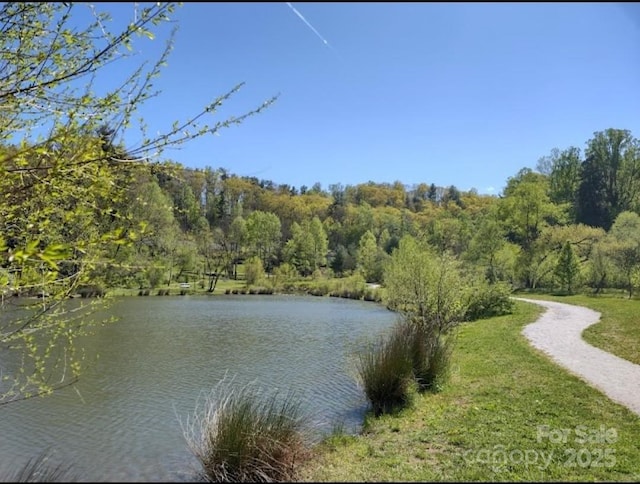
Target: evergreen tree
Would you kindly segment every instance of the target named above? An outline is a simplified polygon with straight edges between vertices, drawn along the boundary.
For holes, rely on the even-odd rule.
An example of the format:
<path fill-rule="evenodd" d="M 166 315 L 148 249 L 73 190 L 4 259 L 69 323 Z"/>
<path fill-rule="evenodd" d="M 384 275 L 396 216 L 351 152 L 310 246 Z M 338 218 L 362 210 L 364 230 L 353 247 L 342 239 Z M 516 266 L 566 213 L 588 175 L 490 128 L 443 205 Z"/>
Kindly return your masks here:
<path fill-rule="evenodd" d="M 570 242 L 566 241 L 561 251 L 555 270 L 555 274 L 558 278 L 562 286 L 566 288 L 567 292 L 571 293 L 580 271 L 580 264 L 576 255 Z"/>

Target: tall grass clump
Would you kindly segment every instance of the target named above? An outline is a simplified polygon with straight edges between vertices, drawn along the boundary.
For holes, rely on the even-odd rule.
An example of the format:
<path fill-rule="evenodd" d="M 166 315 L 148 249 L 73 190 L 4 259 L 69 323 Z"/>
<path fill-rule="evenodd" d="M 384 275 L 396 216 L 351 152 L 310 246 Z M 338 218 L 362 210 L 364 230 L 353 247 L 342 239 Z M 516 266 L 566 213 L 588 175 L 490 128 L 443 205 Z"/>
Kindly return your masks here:
<path fill-rule="evenodd" d="M 263 394 L 250 385 L 235 387 L 229 382 L 222 381 L 206 399 L 202 408 L 197 408 L 196 413 L 183 429 L 189 447 L 201 464 L 201 477 L 210 482 L 260 482 L 291 481 L 296 478 L 300 464 L 309 457 L 308 434 L 303 425 L 303 417 L 299 403 L 291 392 L 283 397 L 277 394 L 267 395 Z"/>
<path fill-rule="evenodd" d="M 43 453 L 30 459 L 24 464 L 13 470 L 3 467 L 0 470 L 0 482 L 77 482 L 77 478 L 71 470 L 71 466 L 60 464 L 51 464 L 48 453 Z"/>
<path fill-rule="evenodd" d="M 411 340 L 410 342 L 413 372 L 414 377 L 420 391 L 431 391 L 436 392 L 441 390 L 449 375 L 450 361 L 453 348 L 454 335 L 450 332 L 447 336 L 440 334 L 431 334 L 427 332 L 422 328 L 413 326 L 411 329 Z"/>
<path fill-rule="evenodd" d="M 358 370 L 363 387 L 376 415 L 387 412 L 408 402 L 412 386 L 419 391 L 440 391 L 449 374 L 450 362 L 455 336 L 453 331 L 446 334 L 434 332 L 432 327 L 418 324 L 404 317 L 395 324 L 389 336 L 360 354 Z"/>
<path fill-rule="evenodd" d="M 453 351 L 455 339 L 455 330 L 451 329 L 446 333 L 435 330 L 432 326 L 418 324 L 410 319 L 405 319 L 397 325 L 399 331 L 403 333 L 402 337 L 405 341 L 407 353 L 411 362 L 412 375 L 417 386 L 417 390 L 421 392 L 426 391 L 437 392 L 441 390 L 449 375 L 451 355 Z"/>
<path fill-rule="evenodd" d="M 358 354 L 357 365 L 358 377 L 375 416 L 391 412 L 409 403 L 413 379 L 411 351 L 408 337 L 410 333 L 403 324 L 397 323 L 387 337 L 381 337 L 377 344 L 372 344 Z"/>

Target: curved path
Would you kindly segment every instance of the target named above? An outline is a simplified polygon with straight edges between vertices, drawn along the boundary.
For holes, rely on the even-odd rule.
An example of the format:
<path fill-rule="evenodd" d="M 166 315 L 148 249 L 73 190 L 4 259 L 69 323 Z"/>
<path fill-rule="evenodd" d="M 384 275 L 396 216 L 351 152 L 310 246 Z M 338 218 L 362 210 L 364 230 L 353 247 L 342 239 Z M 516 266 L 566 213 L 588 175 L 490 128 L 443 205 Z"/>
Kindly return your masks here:
<path fill-rule="evenodd" d="M 599 321 L 600 313 L 587 308 L 562 303 L 522 298 L 513 298 L 518 300 L 538 304 L 548 309 L 536 322 L 525 326 L 523 333 L 532 345 L 551 357 L 557 363 L 604 393 L 612 400 L 625 406 L 640 416 L 640 366 L 585 343 L 581 336 L 582 330 Z"/>

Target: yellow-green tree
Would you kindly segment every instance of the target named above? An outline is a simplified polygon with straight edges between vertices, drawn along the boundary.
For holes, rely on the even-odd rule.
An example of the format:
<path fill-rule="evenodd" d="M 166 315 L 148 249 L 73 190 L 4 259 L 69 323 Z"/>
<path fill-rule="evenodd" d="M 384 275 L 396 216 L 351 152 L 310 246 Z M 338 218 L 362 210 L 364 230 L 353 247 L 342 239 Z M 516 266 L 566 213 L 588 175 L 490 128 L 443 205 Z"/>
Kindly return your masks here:
<path fill-rule="evenodd" d="M 460 322 L 465 313 L 464 286 L 457 260 L 446 253 L 437 254 L 427 245 L 408 235 L 401 239 L 398 247 L 393 252 L 384 269 L 384 282 L 387 292 L 387 305 L 400 312 L 417 325 L 430 327 L 435 333 L 446 333 Z"/>
<path fill-rule="evenodd" d="M 188 118 L 177 121 L 151 137 L 135 116 L 139 107 L 157 95 L 152 80 L 160 74 L 171 49 L 173 33 L 156 63 L 141 63 L 129 71 L 117 67 L 138 40 L 152 39 L 159 25 L 169 20 L 175 5 L 158 2 L 144 8 L 132 3 L 131 21 L 122 28 L 114 28 L 102 6 L 68 3 L 6 2 L 0 5 L 0 289 L 3 303 L 11 294 L 40 294 L 47 297 L 24 316 L 8 312 L 8 306 L 3 304 L 0 326 L 0 352 L 14 351 L 21 366 L 9 374 L 5 373 L 0 392 L 0 405 L 43 394 L 77 380 L 81 358 L 74 354 L 74 340 L 82 330 L 84 321 L 67 315 L 64 300 L 83 284 L 91 283 L 91 269 L 105 263 L 104 254 L 113 247 L 136 241 L 145 228 L 131 223 L 121 203 L 136 166 L 158 160 L 164 149 L 239 123 L 269 106 L 273 98 L 244 115 L 221 120 L 208 119 L 241 88 L 241 83 Z M 139 145 L 124 146 L 124 131 L 140 127 Z"/>
<path fill-rule="evenodd" d="M 633 294 L 634 287 L 640 285 L 640 217 L 637 213 L 627 211 L 619 214 L 616 218 L 611 228 L 608 238 L 607 251 L 615 266 L 623 276 L 629 297 Z"/>

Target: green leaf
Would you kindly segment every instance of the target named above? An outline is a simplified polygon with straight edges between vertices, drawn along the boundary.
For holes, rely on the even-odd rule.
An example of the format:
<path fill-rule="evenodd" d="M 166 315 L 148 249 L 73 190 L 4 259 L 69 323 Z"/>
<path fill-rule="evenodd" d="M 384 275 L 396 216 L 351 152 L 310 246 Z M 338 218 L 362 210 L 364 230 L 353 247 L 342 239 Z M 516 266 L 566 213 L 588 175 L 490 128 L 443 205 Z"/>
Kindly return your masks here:
<path fill-rule="evenodd" d="M 24 251 L 27 256 L 35 254 L 37 250 L 38 246 L 40 242 L 39 240 L 35 240 L 28 242 L 25 251 Z"/>

